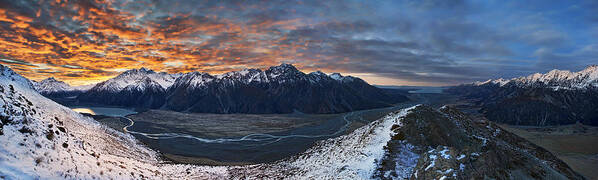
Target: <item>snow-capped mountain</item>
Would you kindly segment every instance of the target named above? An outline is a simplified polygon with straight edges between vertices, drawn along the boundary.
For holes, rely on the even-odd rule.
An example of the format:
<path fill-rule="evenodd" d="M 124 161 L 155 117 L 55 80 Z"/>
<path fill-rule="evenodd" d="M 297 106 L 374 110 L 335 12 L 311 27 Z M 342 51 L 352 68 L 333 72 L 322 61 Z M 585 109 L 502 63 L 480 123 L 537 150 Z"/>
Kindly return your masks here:
<path fill-rule="evenodd" d="M 598 65 L 592 65 L 578 72 L 574 72 L 559 70 L 553 70 L 544 74 L 536 73 L 528 76 L 515 78 L 509 80 L 499 79 L 462 85 L 450 88 L 447 92 L 459 95 L 474 102 L 482 108 L 480 112 L 484 114 L 490 120 L 503 123 L 519 125 L 532 125 L 536 126 L 555 125 L 573 124 L 579 122 L 589 125 L 598 125 Z"/>
<path fill-rule="evenodd" d="M 143 68 L 138 70 L 130 70 L 110 80 L 100 83 L 90 90 L 79 96 L 78 100 L 83 103 L 98 103 L 108 105 L 128 106 L 165 109 L 190 112 L 229 113 L 287 113 L 298 111 L 309 113 L 333 113 L 372 108 L 386 107 L 394 103 L 406 100 L 404 96 L 388 96 L 381 90 L 368 84 L 361 79 L 349 76 L 342 76 L 338 73 L 327 75 L 319 71 L 307 74 L 300 71 L 290 64 L 282 64 L 265 70 L 255 69 L 248 69 L 216 75 L 199 72 L 192 72 L 184 74 L 175 74 L 157 73 Z"/>
<path fill-rule="evenodd" d="M 96 85 L 92 90 L 97 91 L 109 91 L 116 92 L 121 91 L 127 88 L 130 89 L 143 89 L 146 84 L 140 83 L 148 80 L 153 82 L 154 84 L 158 84 L 161 88 L 166 89 L 172 85 L 177 77 L 178 77 L 182 74 L 170 74 L 163 72 L 158 73 L 148 69 L 144 68 L 134 69 L 126 71 L 116 77 L 103 82 Z M 133 87 L 137 85 L 139 87 Z"/>
<path fill-rule="evenodd" d="M 80 102 L 89 103 L 98 103 L 107 105 L 128 106 L 139 107 L 158 108 L 165 102 L 166 94 L 165 95 L 166 89 L 173 85 L 177 77 L 181 76 L 181 74 L 170 74 L 163 72 L 158 73 L 145 68 L 140 68 L 126 71 L 112 79 L 99 83 L 92 88 L 77 97 Z"/>
<path fill-rule="evenodd" d="M 56 80 L 55 78 L 51 77 L 38 82 L 33 81 L 34 88 L 41 94 L 47 97 L 52 98 L 74 97 L 82 93 L 87 90 L 86 86 L 74 87 L 73 87 L 62 81 Z"/>
<path fill-rule="evenodd" d="M 473 84 L 475 85 L 496 84 L 502 86 L 509 84 L 515 85 L 521 87 L 546 87 L 551 88 L 555 90 L 564 89 L 575 90 L 591 88 L 598 88 L 598 65 L 592 65 L 578 72 L 572 72 L 564 70 L 559 70 L 555 69 L 544 74 L 536 73 L 528 76 L 515 78 L 509 80 L 499 79 L 494 80 L 490 80 L 483 82 L 477 82 Z"/>
<path fill-rule="evenodd" d="M 167 102 L 162 108 L 178 111 L 216 113 L 290 113 L 296 111 L 307 113 L 333 113 L 372 108 L 386 107 L 394 103 L 406 100 L 406 97 L 392 97 L 375 87 L 358 78 L 348 76 L 344 77 L 339 74 L 327 75 L 318 71 L 306 74 L 298 70 L 290 64 L 283 64 L 271 67 L 263 71 L 259 69 L 247 69 L 240 71 L 236 71 L 214 76 L 206 73 L 194 72 L 186 74 L 177 79 L 174 85 L 169 88 Z"/>
<path fill-rule="evenodd" d="M 88 117 L 81 115 L 42 96 L 18 78 L 2 75 L 0 79 L 0 169 L 0 176 L 7 179 L 322 179 L 429 178 L 442 179 L 446 178 L 469 179 L 483 178 L 500 179 L 510 177 L 514 179 L 542 178 L 561 179 L 584 179 L 547 151 L 509 133 L 492 124 L 485 122 L 475 122 L 465 115 L 449 107 L 436 110 L 423 106 L 418 106 L 401 110 L 357 129 L 349 134 L 319 142 L 302 154 L 273 163 L 238 166 L 204 166 L 173 164 L 165 163 L 160 160 L 158 153 L 142 145 L 132 136 L 109 128 Z"/>
<path fill-rule="evenodd" d="M 72 91 L 73 89 L 71 86 L 66 83 L 65 82 L 56 80 L 54 77 L 50 77 L 39 82 L 34 83 L 34 86 L 37 91 L 41 93 L 61 92 L 68 91 Z"/>

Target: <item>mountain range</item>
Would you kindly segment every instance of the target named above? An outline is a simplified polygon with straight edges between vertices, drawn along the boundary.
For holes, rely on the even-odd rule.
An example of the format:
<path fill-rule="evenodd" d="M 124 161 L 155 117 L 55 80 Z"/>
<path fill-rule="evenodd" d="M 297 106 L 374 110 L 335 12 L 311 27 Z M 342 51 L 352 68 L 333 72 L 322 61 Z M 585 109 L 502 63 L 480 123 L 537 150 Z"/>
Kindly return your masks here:
<path fill-rule="evenodd" d="M 484 114 L 488 119 L 497 122 L 518 125 L 527 125 L 540 126 L 572 124 L 578 122 L 589 125 L 598 125 L 598 65 L 592 65 L 578 72 L 574 72 L 559 70 L 553 70 L 545 74 L 536 73 L 528 76 L 515 78 L 507 80 L 503 79 L 489 80 L 488 81 L 462 85 L 450 88 L 447 92 L 459 95 L 465 99 L 472 101 L 481 108 L 480 112 Z"/>
<path fill-rule="evenodd" d="M 132 136 L 110 128 L 40 95 L 29 81 L 0 64 L 0 177 L 8 179 L 277 179 L 447 179 L 585 179 L 548 151 L 502 129 L 491 122 L 474 119 L 449 106 L 436 109 L 421 105 L 396 111 L 342 136 L 321 141 L 303 153 L 277 162 L 239 166 L 203 166 L 166 163 L 159 159 L 158 153 L 142 145 Z"/>
<path fill-rule="evenodd" d="M 398 102 L 406 101 L 407 97 L 400 95 L 390 95 L 358 78 L 350 76 L 343 76 L 337 73 L 328 75 L 318 71 L 306 74 L 298 70 L 290 64 L 283 64 L 271 67 L 263 71 L 259 69 L 248 69 L 216 75 L 199 72 L 193 72 L 182 74 L 175 74 L 159 73 L 143 68 L 126 71 L 116 77 L 100 83 L 76 98 L 81 103 L 94 103 L 106 105 L 163 109 L 185 112 L 218 113 L 289 113 L 293 112 L 314 113 L 336 113 L 375 108 L 386 107 Z"/>

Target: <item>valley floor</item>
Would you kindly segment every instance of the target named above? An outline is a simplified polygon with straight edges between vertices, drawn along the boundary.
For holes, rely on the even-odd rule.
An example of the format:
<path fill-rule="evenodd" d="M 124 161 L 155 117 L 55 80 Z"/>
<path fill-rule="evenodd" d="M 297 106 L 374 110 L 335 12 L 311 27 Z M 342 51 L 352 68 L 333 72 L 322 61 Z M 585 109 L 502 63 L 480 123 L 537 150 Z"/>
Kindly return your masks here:
<path fill-rule="evenodd" d="M 576 124 L 577 125 L 572 125 L 549 127 L 538 127 L 503 125 L 501 125 L 502 128 L 528 140 L 535 144 L 540 146 L 548 150 L 559 158 L 567 163 L 571 168 L 589 179 L 598 179 L 598 171 L 596 171 L 598 166 L 598 127 L 587 126 Z"/>
<path fill-rule="evenodd" d="M 305 114 L 301 113 L 285 114 L 225 114 L 185 113 L 161 110 L 149 110 L 122 117 L 113 117 L 99 116 L 93 117 L 98 121 L 115 129 L 121 131 L 134 120 L 134 125 L 128 128 L 139 140 L 153 149 L 160 151 L 163 158 L 176 163 L 211 165 L 234 165 L 276 161 L 303 151 L 312 146 L 316 141 L 346 134 L 373 121 L 381 118 L 391 112 L 418 104 L 426 104 L 437 108 L 449 102 L 455 101 L 453 97 L 445 94 L 423 93 L 409 94 L 410 101 L 397 104 L 393 107 L 365 110 L 336 114 Z"/>

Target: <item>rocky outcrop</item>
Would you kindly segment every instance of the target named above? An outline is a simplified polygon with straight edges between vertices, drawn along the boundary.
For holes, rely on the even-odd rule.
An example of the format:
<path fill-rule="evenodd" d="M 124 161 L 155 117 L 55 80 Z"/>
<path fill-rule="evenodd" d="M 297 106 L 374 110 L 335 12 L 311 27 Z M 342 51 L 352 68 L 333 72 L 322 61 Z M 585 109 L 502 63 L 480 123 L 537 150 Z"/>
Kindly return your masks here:
<path fill-rule="evenodd" d="M 385 179 L 393 179 L 399 177 L 414 179 L 585 179 L 572 170 L 569 166 L 546 150 L 524 139 L 506 131 L 488 121 L 474 119 L 452 107 L 444 107 L 438 110 L 423 106 L 414 109 L 402 119 L 402 125 L 393 126 L 393 132 L 396 133 L 386 147 L 387 153 L 377 171 L 376 176 Z M 410 163 L 416 162 L 412 169 L 405 168 L 404 164 Z M 411 172 L 408 176 L 401 176 L 407 169 Z M 419 157 L 415 162 L 413 157 Z"/>

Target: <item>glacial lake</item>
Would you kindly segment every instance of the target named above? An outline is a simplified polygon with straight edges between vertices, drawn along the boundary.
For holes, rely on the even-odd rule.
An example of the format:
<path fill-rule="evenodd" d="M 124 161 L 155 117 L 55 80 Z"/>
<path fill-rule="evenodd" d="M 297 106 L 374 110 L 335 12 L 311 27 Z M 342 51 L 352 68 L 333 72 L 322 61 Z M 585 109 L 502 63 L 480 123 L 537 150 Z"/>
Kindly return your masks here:
<path fill-rule="evenodd" d="M 130 109 L 111 107 L 101 107 L 81 106 L 76 106 L 74 107 L 70 107 L 72 110 L 81 113 L 85 113 L 93 115 L 102 115 L 116 117 L 120 117 L 133 114 L 134 114 L 138 113 Z"/>

